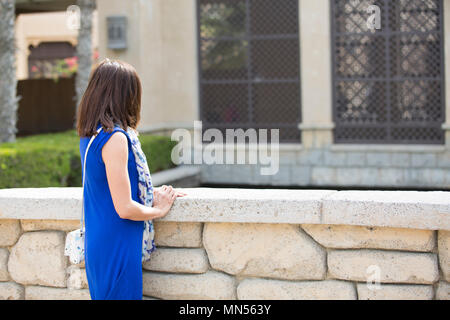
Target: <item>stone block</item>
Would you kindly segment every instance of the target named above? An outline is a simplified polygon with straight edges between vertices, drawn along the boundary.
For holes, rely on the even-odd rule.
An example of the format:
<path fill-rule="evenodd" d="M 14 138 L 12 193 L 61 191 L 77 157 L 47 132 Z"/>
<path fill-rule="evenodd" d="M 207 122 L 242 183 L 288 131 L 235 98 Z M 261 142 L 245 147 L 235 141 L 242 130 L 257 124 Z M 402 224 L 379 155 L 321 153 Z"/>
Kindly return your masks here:
<path fill-rule="evenodd" d="M 423 171 L 422 176 L 421 185 L 434 187 L 443 186 L 441 187 L 446 186 L 447 180 L 447 173 L 450 171 L 446 169 L 426 168 L 424 169 L 420 169 Z"/>
<path fill-rule="evenodd" d="M 337 173 L 336 168 L 330 167 L 312 167 L 311 172 L 311 180 L 312 184 L 319 186 L 330 186 L 337 185 Z"/>
<path fill-rule="evenodd" d="M 350 282 L 333 280 L 317 281 L 289 281 L 260 279 L 245 279 L 239 283 L 237 290 L 237 295 L 239 300 L 356 300 L 356 293 L 354 285 Z"/>
<path fill-rule="evenodd" d="M 297 159 L 297 163 L 301 165 L 318 165 L 323 164 L 324 152 L 323 150 L 319 149 L 307 149 L 309 150 L 304 150 L 300 152 Z"/>
<path fill-rule="evenodd" d="M 86 270 L 78 267 L 74 265 L 72 265 L 67 268 L 68 277 L 67 282 L 67 287 L 70 289 L 88 289 L 88 283 L 86 274 Z"/>
<path fill-rule="evenodd" d="M 167 222 L 159 221 L 154 223 L 155 233 L 155 242 L 157 246 L 180 247 L 202 247 L 202 223 L 187 223 Z"/>
<path fill-rule="evenodd" d="M 435 232 L 430 230 L 422 230 L 395 228 L 371 227 L 340 225 L 302 225 L 302 228 L 315 240 L 323 246 L 328 248 L 345 249 L 376 249 L 399 250 L 425 252 L 431 252 L 435 246 Z"/>
<path fill-rule="evenodd" d="M 347 166 L 352 167 L 366 167 L 366 157 L 365 153 L 361 152 L 348 152 L 347 155 Z"/>
<path fill-rule="evenodd" d="M 391 153 L 374 152 L 370 152 L 366 154 L 367 164 L 370 167 L 378 167 L 376 168 L 385 167 L 391 167 L 392 165 Z"/>
<path fill-rule="evenodd" d="M 345 186 L 349 186 L 360 185 L 366 183 L 363 179 L 363 172 L 367 169 L 363 168 L 337 168 L 336 171 L 336 181 L 338 185 Z"/>
<path fill-rule="evenodd" d="M 279 156 L 279 161 L 280 165 L 295 165 L 298 157 L 297 152 L 293 151 L 280 151 Z"/>
<path fill-rule="evenodd" d="M 369 279 L 374 279 L 379 276 L 379 283 L 404 283 L 427 284 L 432 284 L 438 281 L 439 275 L 436 255 L 429 253 L 414 253 L 406 252 L 370 250 L 336 250 L 328 253 L 328 270 L 331 277 L 344 280 L 359 281 L 365 282 Z"/>
<path fill-rule="evenodd" d="M 445 280 L 450 283 L 450 231 L 439 230 L 438 234 L 438 250 L 440 266 L 441 269 Z"/>
<path fill-rule="evenodd" d="M 203 240 L 212 268 L 226 272 L 233 275 L 268 277 L 282 279 L 313 280 L 325 278 L 326 268 L 325 264 L 326 252 L 296 225 L 280 224 L 252 224 L 206 223 L 203 235 Z"/>
<path fill-rule="evenodd" d="M 5 247 L 14 245 L 19 238 L 21 233 L 20 223 L 19 220 L 9 219 L 0 219 L 0 246 L 4 246 Z"/>
<path fill-rule="evenodd" d="M 392 167 L 401 167 L 399 168 L 410 167 L 411 165 L 411 157 L 409 153 L 402 153 L 394 152 L 396 153 L 392 153 Z"/>
<path fill-rule="evenodd" d="M 275 174 L 270 176 L 271 178 L 271 185 L 286 186 L 290 185 L 292 175 L 291 166 L 284 165 L 280 165 L 278 172 Z M 243 180 L 240 182 L 248 182 L 253 180 Z"/>
<path fill-rule="evenodd" d="M 434 191 L 427 192 L 413 191 L 358 191 L 344 191 L 336 192 L 327 196 L 322 202 L 322 218 L 321 223 L 330 224 L 369 226 L 434 230 L 446 230 L 450 229 L 448 192 Z"/>
<path fill-rule="evenodd" d="M 143 289 L 144 295 L 162 299 L 176 300 L 231 300 L 236 299 L 236 284 L 234 278 L 225 274 L 213 271 L 202 274 L 194 274 L 190 275 L 180 274 L 169 274 L 148 272 L 144 272 L 143 277 Z"/>
<path fill-rule="evenodd" d="M 26 285 L 39 285 L 57 287 L 66 287 L 66 270 L 68 258 L 64 256 L 65 233 L 58 231 L 37 231 L 23 234 L 11 251 L 8 264 L 8 268 L 11 278 L 16 282 Z"/>
<path fill-rule="evenodd" d="M 38 286 L 27 286 L 25 289 L 25 299 L 28 300 L 91 300 L 89 290 L 85 289 L 81 290 L 70 289 L 64 288 L 57 288 Z"/>
<path fill-rule="evenodd" d="M 293 185 L 302 186 L 306 186 L 310 185 L 311 181 L 311 168 L 308 166 L 297 166 L 299 165 L 291 167 L 292 173 L 291 182 Z"/>
<path fill-rule="evenodd" d="M 444 152 L 446 153 L 442 153 L 437 156 L 437 167 L 444 168 L 450 168 L 450 153 L 448 152 Z"/>
<path fill-rule="evenodd" d="M 379 289 L 371 288 L 370 290 L 366 283 L 358 283 L 357 286 L 358 296 L 359 300 L 432 300 L 434 296 L 433 287 L 430 285 L 398 285 L 384 284 L 380 285 Z"/>
<path fill-rule="evenodd" d="M 436 299 L 439 300 L 450 300 L 450 283 L 449 283 L 442 281 L 438 284 L 436 292 Z"/>
<path fill-rule="evenodd" d="M 187 222 L 209 222 L 218 223 L 222 222 L 249 223 L 299 223 L 320 223 L 321 207 L 323 198 L 334 192 L 333 190 L 297 190 L 275 189 L 255 189 L 247 190 L 236 188 L 197 188 L 185 190 L 189 196 L 177 199 L 168 215 L 158 221 Z"/>
<path fill-rule="evenodd" d="M 0 300 L 24 300 L 25 297 L 24 290 L 23 286 L 13 282 L 0 282 Z"/>
<path fill-rule="evenodd" d="M 389 187 L 402 185 L 405 184 L 407 177 L 404 169 L 398 168 L 379 168 L 376 183 L 379 186 L 385 186 Z"/>
<path fill-rule="evenodd" d="M 208 259 L 204 250 L 205 249 L 167 248 L 159 248 L 152 253 L 150 260 L 144 263 L 143 268 L 150 271 L 172 272 L 177 273 L 203 273 L 207 271 L 209 267 Z"/>
<path fill-rule="evenodd" d="M 436 154 L 430 153 L 415 153 L 411 154 L 411 166 L 414 167 L 435 167 L 437 159 Z"/>
<path fill-rule="evenodd" d="M 0 281 L 7 281 L 10 279 L 7 266 L 8 264 L 9 251 L 8 250 L 4 248 L 0 248 Z"/>
<path fill-rule="evenodd" d="M 54 230 L 67 232 L 75 230 L 80 228 L 80 220 L 33 220 L 25 219 L 21 220 L 21 224 L 22 228 L 25 232 L 32 231 Z"/>
<path fill-rule="evenodd" d="M 324 151 L 324 164 L 325 166 L 336 167 L 342 167 L 346 165 L 347 161 L 347 153 L 345 152 L 339 152 L 327 151 L 328 150 Z"/>

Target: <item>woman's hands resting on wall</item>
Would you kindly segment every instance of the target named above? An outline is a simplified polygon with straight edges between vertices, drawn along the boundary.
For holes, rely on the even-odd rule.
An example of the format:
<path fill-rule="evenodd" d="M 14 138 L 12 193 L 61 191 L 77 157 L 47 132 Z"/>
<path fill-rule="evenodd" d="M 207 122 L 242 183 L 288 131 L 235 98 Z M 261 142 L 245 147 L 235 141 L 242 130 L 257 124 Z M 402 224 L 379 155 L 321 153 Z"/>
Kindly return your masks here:
<path fill-rule="evenodd" d="M 112 134 L 111 138 L 105 144 L 102 149 L 102 158 L 104 162 L 109 188 L 115 209 L 120 218 L 136 221 L 142 221 L 151 220 L 164 217 L 169 211 L 177 197 L 181 197 L 187 195 L 174 189 L 170 186 L 164 186 L 154 189 L 155 197 L 154 202 L 152 207 L 145 206 L 133 200 L 131 194 L 131 187 L 128 172 L 128 143 L 127 138 L 123 132 L 117 132 Z"/>
<path fill-rule="evenodd" d="M 153 207 L 158 208 L 161 212 L 162 216 L 160 218 L 165 216 L 169 211 L 177 197 L 181 197 L 186 196 L 186 194 L 176 190 L 171 186 L 162 185 L 162 187 L 154 189 L 154 194 Z"/>

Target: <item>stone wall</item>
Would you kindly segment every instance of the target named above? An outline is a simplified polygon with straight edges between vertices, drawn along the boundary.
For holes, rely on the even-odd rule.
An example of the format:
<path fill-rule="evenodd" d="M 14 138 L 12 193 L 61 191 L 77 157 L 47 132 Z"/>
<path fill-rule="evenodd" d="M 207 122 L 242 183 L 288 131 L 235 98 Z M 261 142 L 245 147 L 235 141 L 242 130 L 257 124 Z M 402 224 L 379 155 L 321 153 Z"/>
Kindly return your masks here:
<path fill-rule="evenodd" d="M 172 210 L 165 218 L 155 222 L 157 250 L 150 261 L 143 264 L 144 299 L 411 299 L 450 299 L 450 192 L 420 192 L 322 191 L 207 189 L 184 189 L 190 196 L 178 200 Z M 72 265 L 63 254 L 66 233 L 78 228 L 79 190 L 75 188 L 50 189 L 18 189 L 0 190 L 0 299 L 90 299 L 84 265 Z M 379 280 L 379 289 L 367 285 L 375 274 Z"/>
<path fill-rule="evenodd" d="M 202 170 L 202 184 L 235 184 L 256 185 L 326 187 L 340 186 L 341 187 L 418 188 L 443 189 L 450 190 L 450 150 L 443 146 L 370 146 L 358 145 L 310 147 L 297 146 L 280 148 L 280 171 L 274 176 L 264 176 L 260 174 L 260 167 L 256 165 L 203 165 Z"/>

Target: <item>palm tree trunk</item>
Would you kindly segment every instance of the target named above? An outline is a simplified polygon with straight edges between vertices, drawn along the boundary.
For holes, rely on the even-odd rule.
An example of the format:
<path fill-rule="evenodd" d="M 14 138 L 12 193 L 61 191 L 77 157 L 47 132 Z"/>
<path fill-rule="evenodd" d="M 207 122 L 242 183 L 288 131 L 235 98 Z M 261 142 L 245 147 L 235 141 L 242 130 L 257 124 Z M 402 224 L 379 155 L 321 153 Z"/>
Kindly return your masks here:
<path fill-rule="evenodd" d="M 77 0 L 77 4 L 80 8 L 80 27 L 78 37 L 77 53 L 78 61 L 78 68 L 76 80 L 76 93 L 77 109 L 79 104 L 87 86 L 92 66 L 92 15 L 96 5 L 96 0 Z"/>
<path fill-rule="evenodd" d="M 14 32 L 15 20 L 15 0 L 0 0 L 0 142 L 11 142 L 15 141 L 17 131 L 16 127 L 18 103 L 18 99 L 16 96 L 16 88 L 17 84 L 15 62 L 15 36 Z"/>

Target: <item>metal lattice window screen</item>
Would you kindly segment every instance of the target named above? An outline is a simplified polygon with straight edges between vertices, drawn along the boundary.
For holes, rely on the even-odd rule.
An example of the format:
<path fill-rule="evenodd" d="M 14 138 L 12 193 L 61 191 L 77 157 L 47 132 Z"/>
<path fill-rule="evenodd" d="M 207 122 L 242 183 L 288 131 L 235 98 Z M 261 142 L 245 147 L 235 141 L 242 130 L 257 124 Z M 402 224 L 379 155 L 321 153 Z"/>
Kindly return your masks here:
<path fill-rule="evenodd" d="M 444 144 L 444 134 L 441 126 L 445 120 L 443 29 L 443 5 L 441 0 L 331 0 L 332 14 L 332 35 L 334 87 L 333 110 L 335 125 L 334 138 L 336 143 Z M 371 30 L 367 25 L 368 14 L 367 9 L 370 5 L 377 5 L 381 10 L 381 30 Z"/>
<path fill-rule="evenodd" d="M 279 128 L 281 142 L 300 142 L 300 131 L 297 126 L 301 121 L 300 86 L 298 0 L 197 0 L 199 25 L 200 107 L 204 130 L 214 127 L 221 130 L 241 128 L 245 130 L 249 128 L 262 129 Z"/>

